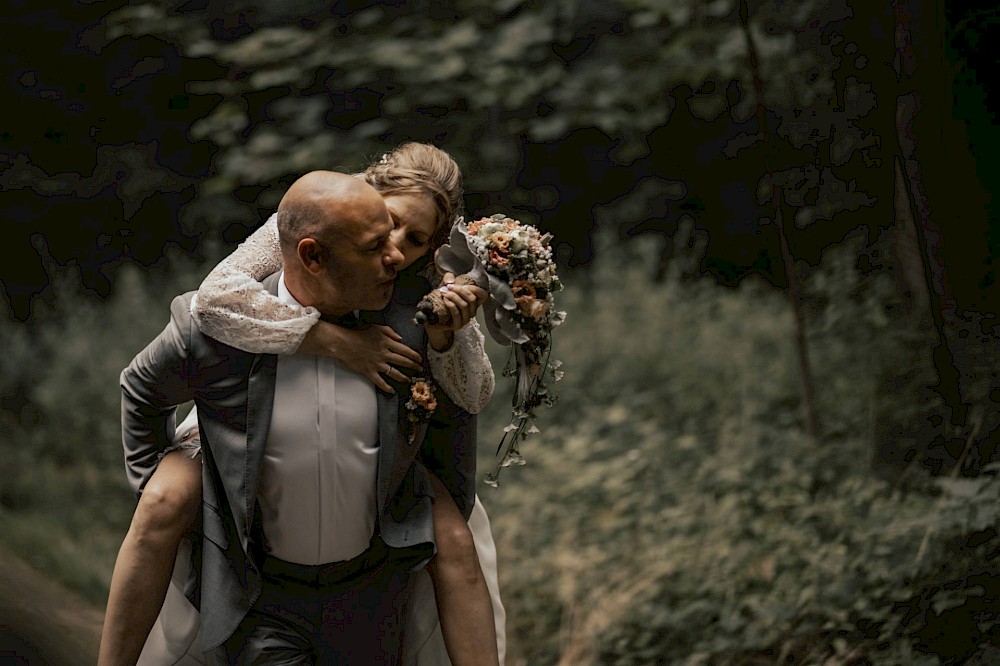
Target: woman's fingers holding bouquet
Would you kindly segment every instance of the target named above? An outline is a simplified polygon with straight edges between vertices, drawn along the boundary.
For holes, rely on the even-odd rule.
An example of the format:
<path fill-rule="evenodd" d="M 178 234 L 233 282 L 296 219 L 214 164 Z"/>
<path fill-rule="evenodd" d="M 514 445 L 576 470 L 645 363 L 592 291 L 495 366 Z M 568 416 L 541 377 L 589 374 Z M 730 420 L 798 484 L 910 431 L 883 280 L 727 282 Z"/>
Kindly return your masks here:
<path fill-rule="evenodd" d="M 450 316 L 446 328 L 456 331 L 467 325 L 475 315 L 480 303 L 479 299 L 473 290 L 483 291 L 476 287 L 458 286 L 449 286 L 444 295 L 443 303 Z"/>
<path fill-rule="evenodd" d="M 488 298 L 488 293 L 483 289 L 473 284 L 456 283 L 454 274 L 446 273 L 440 289 L 443 299 L 443 304 L 450 316 L 450 320 L 442 323 L 449 330 L 456 331 L 468 324 L 475 315 L 478 309 Z"/>

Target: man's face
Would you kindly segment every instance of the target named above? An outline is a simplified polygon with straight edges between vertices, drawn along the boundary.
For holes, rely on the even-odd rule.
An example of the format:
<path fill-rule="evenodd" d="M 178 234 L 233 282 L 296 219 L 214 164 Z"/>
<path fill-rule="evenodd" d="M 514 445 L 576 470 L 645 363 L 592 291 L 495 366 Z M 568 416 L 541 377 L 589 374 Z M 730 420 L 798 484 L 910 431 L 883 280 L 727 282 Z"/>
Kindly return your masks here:
<path fill-rule="evenodd" d="M 379 206 L 372 206 L 362 214 L 355 215 L 349 223 L 344 225 L 343 233 L 337 234 L 329 250 L 329 260 L 327 264 L 327 275 L 336 310 L 380 310 L 387 305 L 393 291 L 396 275 L 403 257 L 390 238 L 394 226 L 384 204 L 379 200 Z"/>

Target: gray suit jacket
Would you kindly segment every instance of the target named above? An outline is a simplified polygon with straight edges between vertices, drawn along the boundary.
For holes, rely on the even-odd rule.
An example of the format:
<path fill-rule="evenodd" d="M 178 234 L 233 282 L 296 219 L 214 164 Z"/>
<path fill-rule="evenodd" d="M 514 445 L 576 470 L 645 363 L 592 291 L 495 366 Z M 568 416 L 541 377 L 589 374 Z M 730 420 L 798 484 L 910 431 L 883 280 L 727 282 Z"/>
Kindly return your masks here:
<path fill-rule="evenodd" d="M 260 568 L 264 555 L 257 500 L 261 463 L 272 410 L 277 356 L 246 353 L 201 334 L 189 313 L 191 293 L 173 299 L 168 327 L 134 358 L 121 375 L 123 440 L 129 481 L 139 494 L 156 467 L 159 453 L 172 442 L 176 406 L 193 399 L 198 408 L 203 454 L 203 538 L 200 568 L 200 605 L 204 646 L 207 651 L 224 642 L 235 630 L 261 592 Z M 442 393 L 430 422 L 418 426 L 414 437 L 407 436 L 414 426 L 406 421 L 406 386 L 396 386 L 396 395 L 378 392 L 379 460 L 377 479 L 377 530 L 401 566 L 420 568 L 435 551 L 430 498 L 434 495 L 426 473 L 429 468 L 443 481 L 465 516 L 471 512 L 475 491 L 475 417 L 458 408 Z M 397 288 L 393 301 L 382 313 L 372 313 L 367 319 L 390 326 L 402 336 L 404 343 L 423 353 L 427 347 L 425 331 L 413 323 L 417 290 Z M 277 274 L 264 281 L 265 287 L 277 294 Z"/>

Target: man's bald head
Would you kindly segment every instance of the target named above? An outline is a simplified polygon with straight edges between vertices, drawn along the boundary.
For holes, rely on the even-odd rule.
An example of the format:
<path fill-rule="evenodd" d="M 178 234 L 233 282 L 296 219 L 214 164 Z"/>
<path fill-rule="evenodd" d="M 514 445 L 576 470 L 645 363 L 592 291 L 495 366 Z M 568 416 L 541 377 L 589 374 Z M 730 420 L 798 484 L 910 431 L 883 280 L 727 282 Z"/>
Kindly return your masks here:
<path fill-rule="evenodd" d="M 316 307 L 324 314 L 337 315 L 352 310 L 379 310 L 385 306 L 392 292 L 395 275 L 403 256 L 389 238 L 394 226 L 381 195 L 362 179 L 335 172 L 315 171 L 302 176 L 288 190 L 279 205 L 277 222 L 284 267 L 284 283 L 299 303 Z"/>
<path fill-rule="evenodd" d="M 306 238 L 314 238 L 326 244 L 335 243 L 348 227 L 360 220 L 366 220 L 384 206 L 382 199 L 374 189 L 358 178 L 337 172 L 325 171 L 314 171 L 304 175 L 294 182 L 279 203 L 277 223 L 283 255 L 294 251 L 300 241 Z"/>

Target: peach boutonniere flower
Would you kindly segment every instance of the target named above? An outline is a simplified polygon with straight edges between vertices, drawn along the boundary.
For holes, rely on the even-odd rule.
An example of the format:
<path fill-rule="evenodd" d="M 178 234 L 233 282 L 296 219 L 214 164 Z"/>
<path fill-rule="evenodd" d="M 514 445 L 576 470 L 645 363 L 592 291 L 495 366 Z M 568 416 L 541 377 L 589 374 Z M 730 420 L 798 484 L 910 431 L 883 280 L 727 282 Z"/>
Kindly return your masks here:
<path fill-rule="evenodd" d="M 410 385 L 410 395 L 404 406 L 407 410 L 407 419 L 410 424 L 409 438 L 412 443 L 420 424 L 428 422 L 438 405 L 436 384 L 430 379 L 425 377 L 415 377 Z"/>

